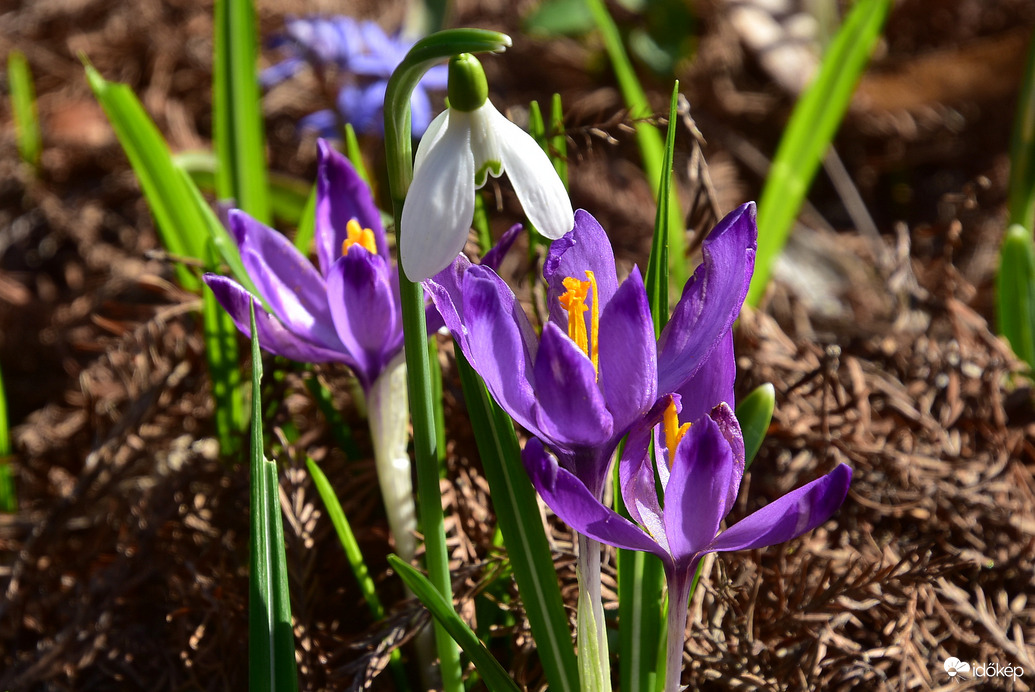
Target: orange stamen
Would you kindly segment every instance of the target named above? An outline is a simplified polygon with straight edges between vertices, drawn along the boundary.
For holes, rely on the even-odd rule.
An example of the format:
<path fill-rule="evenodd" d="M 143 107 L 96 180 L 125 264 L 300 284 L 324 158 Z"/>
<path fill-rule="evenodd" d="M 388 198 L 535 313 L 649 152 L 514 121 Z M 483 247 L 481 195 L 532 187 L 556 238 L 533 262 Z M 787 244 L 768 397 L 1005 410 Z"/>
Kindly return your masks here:
<path fill-rule="evenodd" d="M 376 239 L 371 229 L 366 228 L 362 228 L 357 220 L 354 218 L 349 220 L 346 227 L 347 237 L 343 242 L 342 249 L 342 255 L 347 256 L 349 249 L 355 245 L 359 245 L 367 250 L 372 254 L 377 254 Z"/>
<path fill-rule="evenodd" d="M 692 423 L 679 424 L 677 413 L 674 400 L 670 400 L 670 402 L 664 413 L 663 422 L 663 428 L 665 440 L 665 444 L 667 448 L 669 457 L 668 462 L 669 468 L 672 467 L 676 449 L 690 427 Z"/>
<path fill-rule="evenodd" d="M 599 349 L 598 345 L 599 327 L 598 288 L 593 272 L 586 270 L 587 281 L 582 281 L 573 277 L 566 277 L 562 283 L 566 292 L 559 297 L 560 306 L 568 313 L 568 335 L 583 352 L 591 359 L 595 372 L 599 372 Z M 588 330 L 584 313 L 590 308 L 585 304 L 592 289 L 592 308 Z"/>

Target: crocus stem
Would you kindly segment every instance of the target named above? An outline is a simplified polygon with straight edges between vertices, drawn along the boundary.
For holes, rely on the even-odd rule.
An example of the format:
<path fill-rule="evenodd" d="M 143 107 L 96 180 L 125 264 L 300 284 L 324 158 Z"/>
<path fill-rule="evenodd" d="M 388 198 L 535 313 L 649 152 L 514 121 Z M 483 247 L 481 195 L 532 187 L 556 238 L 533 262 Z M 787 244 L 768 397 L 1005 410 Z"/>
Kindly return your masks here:
<path fill-rule="evenodd" d="M 401 404 L 407 400 L 406 371 L 405 363 L 402 357 L 397 357 L 374 382 L 368 395 L 369 421 L 373 443 L 377 475 L 391 532 L 395 542 L 396 553 L 405 561 L 412 562 L 416 551 L 416 507 L 413 495 L 410 460 L 407 449 L 409 434 L 407 408 Z"/>
<path fill-rule="evenodd" d="M 669 604 L 667 628 L 667 644 L 665 692 L 679 692 L 682 668 L 682 657 L 685 641 L 685 631 L 687 623 L 689 600 L 693 576 L 697 570 L 697 562 L 689 570 L 666 570 L 669 593 Z"/>
<path fill-rule="evenodd" d="M 601 544 L 580 534 L 578 538 L 577 573 L 579 586 L 577 610 L 577 642 L 581 689 L 588 692 L 611 692 L 609 656 L 601 592 Z"/>

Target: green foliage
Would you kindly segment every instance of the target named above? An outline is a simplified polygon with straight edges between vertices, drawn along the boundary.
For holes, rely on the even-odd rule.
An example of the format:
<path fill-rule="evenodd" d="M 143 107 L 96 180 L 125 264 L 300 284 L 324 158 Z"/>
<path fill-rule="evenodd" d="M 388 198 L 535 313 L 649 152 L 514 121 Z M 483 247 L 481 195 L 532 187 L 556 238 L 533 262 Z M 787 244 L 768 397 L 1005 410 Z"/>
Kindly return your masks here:
<path fill-rule="evenodd" d="M 164 246 L 172 255 L 202 261 L 207 257 L 205 249 L 207 224 L 187 182 L 179 174 L 164 139 L 130 88 L 123 84 L 108 82 L 91 66 L 87 64 L 86 71 L 88 82 L 110 121 L 138 179 L 155 220 L 158 232 Z M 178 265 L 176 269 L 179 280 L 186 287 L 196 291 L 201 283 L 184 265 Z"/>
<path fill-rule="evenodd" d="M 9 460 L 12 451 L 10 440 L 6 393 L 3 382 L 2 372 L 0 372 L 0 512 L 11 513 L 16 512 L 18 508 L 17 493 Z"/>
<path fill-rule="evenodd" d="M 27 60 L 21 51 L 14 50 L 9 53 L 7 62 L 8 80 L 16 131 L 18 150 L 22 160 L 34 167 L 38 165 L 42 147 L 42 140 L 38 116 L 34 84 L 30 68 Z"/>
<path fill-rule="evenodd" d="M 736 415 L 741 426 L 745 449 L 745 468 L 749 468 L 762 444 L 772 418 L 775 407 L 775 388 L 770 382 L 756 388 L 737 406 Z"/>
<path fill-rule="evenodd" d="M 1015 224 L 1009 228 L 1001 248 L 999 269 L 996 282 L 997 306 L 997 317 L 999 332 L 1007 338 L 1015 353 L 1035 370 L 1035 250 L 1030 232 L 1022 226 Z"/>
<path fill-rule="evenodd" d="M 1008 198 L 1009 220 L 1011 224 L 1019 224 L 1030 231 L 1035 229 L 1035 41 L 1029 49 L 1027 65 L 1020 95 L 1011 144 L 1011 167 Z"/>
<path fill-rule="evenodd" d="M 249 578 L 249 692 L 295 692 L 298 687 L 283 528 L 280 505 L 278 471 L 276 463 L 265 459 L 263 448 L 261 390 L 262 364 L 256 332 L 254 308 L 252 303 L 250 318 L 252 377 L 252 392 L 250 450 L 250 556 L 251 568 Z"/>
<path fill-rule="evenodd" d="M 1032 233 L 1035 228 L 1035 42 L 1030 49 L 1011 142 L 1011 168 L 1008 203 L 1010 226 L 1001 246 L 999 271 L 996 278 L 997 310 L 997 324 L 999 332 L 1006 337 L 1017 355 L 1035 370 L 1035 256 Z"/>
<path fill-rule="evenodd" d="M 815 78 L 797 103 L 778 148 L 758 205 L 758 247 L 754 273 L 747 299 L 748 304 L 757 305 L 764 294 L 775 258 L 780 254 L 818 168 L 847 110 L 852 94 L 879 36 L 891 4 L 891 0 L 859 0 L 853 8 L 825 54 Z"/>
<path fill-rule="evenodd" d="M 518 687 L 499 663 L 478 639 L 476 635 L 464 621 L 457 615 L 452 606 L 426 577 L 394 555 L 388 555 L 388 561 L 411 590 L 471 659 L 489 690 L 493 692 L 520 692 Z"/>
<path fill-rule="evenodd" d="M 271 172 L 268 176 L 269 185 L 267 192 L 271 214 L 277 220 L 291 226 L 298 226 L 304 212 L 311 186 L 305 182 L 292 176 Z M 205 193 L 216 193 L 217 157 L 210 151 L 190 151 L 173 154 L 173 161 L 180 168 L 189 174 L 195 185 Z"/>
<path fill-rule="evenodd" d="M 216 186 L 220 199 L 235 199 L 235 205 L 262 223 L 270 224 L 270 211 L 265 156 L 265 143 L 257 70 L 257 30 L 252 0 L 216 0 L 215 8 L 213 98 L 214 141 L 219 162 L 216 175 Z"/>

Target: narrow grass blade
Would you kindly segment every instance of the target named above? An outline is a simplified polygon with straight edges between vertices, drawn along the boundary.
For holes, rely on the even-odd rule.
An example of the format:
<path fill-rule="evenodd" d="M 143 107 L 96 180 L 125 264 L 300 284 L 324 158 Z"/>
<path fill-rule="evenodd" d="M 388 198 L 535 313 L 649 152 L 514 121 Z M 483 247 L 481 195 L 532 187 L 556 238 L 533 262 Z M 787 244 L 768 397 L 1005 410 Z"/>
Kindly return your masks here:
<path fill-rule="evenodd" d="M 7 62 L 8 80 L 16 132 L 18 150 L 22 160 L 34 167 L 38 165 L 42 147 L 42 140 L 38 116 L 34 83 L 28 62 L 21 51 L 15 50 L 9 53 Z"/>
<path fill-rule="evenodd" d="M 457 347 L 457 361 L 464 395 L 498 522 L 541 661 L 551 689 L 558 692 L 575 692 L 579 689 L 578 668 L 550 549 L 537 507 L 536 495 L 522 465 L 517 437 L 511 419 L 490 398 L 483 383 Z"/>
<path fill-rule="evenodd" d="M 130 88 L 123 84 L 108 82 L 91 66 L 87 64 L 86 71 L 88 82 L 110 121 L 139 181 L 155 220 L 158 232 L 165 247 L 171 254 L 201 260 L 205 260 L 206 223 L 187 182 L 173 162 L 165 141 Z M 196 290 L 201 283 L 186 267 L 179 264 L 176 269 L 179 280 L 185 287 Z"/>
<path fill-rule="evenodd" d="M 309 255 L 313 248 L 313 242 L 315 235 L 315 216 L 317 187 L 315 183 L 312 187 L 299 221 L 294 243 L 296 248 L 305 255 Z"/>
<path fill-rule="evenodd" d="M 1000 264 L 996 282 L 997 302 L 997 319 L 999 332 L 1007 338 L 1015 353 L 1035 370 L 1035 250 L 1030 232 L 1022 226 L 1014 224 L 1010 227 L 1001 247 Z"/>
<path fill-rule="evenodd" d="M 475 207 L 472 222 L 472 226 L 475 230 L 480 252 L 483 256 L 493 247 L 493 241 L 489 225 L 488 216 L 483 195 L 478 191 L 476 191 L 475 198 Z"/>
<path fill-rule="evenodd" d="M 662 175 L 658 188 L 655 227 L 645 280 L 645 284 L 654 324 L 656 337 L 660 337 L 661 332 L 668 320 L 669 312 L 669 284 L 668 237 L 665 230 L 670 206 L 672 187 L 672 162 L 673 158 L 679 83 L 675 81 L 672 92 L 662 168 Z"/>
<path fill-rule="evenodd" d="M 1029 52 L 1027 65 L 1020 95 L 1011 144 L 1011 167 L 1008 200 L 1009 220 L 1010 224 L 1018 224 L 1030 230 L 1035 229 L 1035 42 L 1032 42 Z"/>
<path fill-rule="evenodd" d="M 298 688 L 294 639 L 292 627 L 284 538 L 279 495 L 279 482 L 276 462 L 265 460 L 263 446 L 261 392 L 262 364 L 256 330 L 253 303 L 250 318 L 252 374 L 252 386 L 250 468 L 251 477 L 250 506 L 250 553 L 251 557 L 249 611 L 249 692 L 295 692 Z"/>
<path fill-rule="evenodd" d="M 353 532 L 334 490 L 324 473 L 312 459 L 307 459 L 307 467 L 323 502 L 340 541 L 372 617 L 376 620 L 383 619 L 385 611 L 377 595 L 375 587 Z"/>
<path fill-rule="evenodd" d="M 349 460 L 356 461 L 363 457 L 355 442 L 351 428 L 345 421 L 335 406 L 331 392 L 325 384 L 314 375 L 305 380 L 306 386 L 312 396 L 317 406 L 326 419 L 336 443 Z"/>
<path fill-rule="evenodd" d="M 774 260 L 780 253 L 817 170 L 847 110 L 852 94 L 879 36 L 892 0 L 859 0 L 848 15 L 822 60 L 817 75 L 796 106 L 778 148 L 758 205 L 758 247 L 754 273 L 747 299 L 748 304 L 757 305 L 764 294 Z"/>
<path fill-rule="evenodd" d="M 369 185 L 373 187 L 372 182 L 363 159 L 362 153 L 355 130 L 351 123 L 346 123 L 344 128 L 345 132 L 345 151 L 346 155 L 360 177 Z"/>
<path fill-rule="evenodd" d="M 568 189 L 567 139 L 565 133 L 562 102 L 560 93 L 554 93 L 551 103 L 550 123 L 548 145 L 547 152 L 553 162 L 555 170 L 560 178 L 566 189 Z"/>
<path fill-rule="evenodd" d="M 648 99 L 637 77 L 623 45 L 620 33 L 603 0 L 585 0 L 602 35 L 605 47 L 613 66 L 618 83 L 630 115 L 634 118 L 647 118 L 652 112 Z M 653 125 L 645 122 L 635 122 L 635 130 L 648 182 L 654 190 L 662 178 L 664 147 L 661 135 Z M 666 221 L 669 244 L 670 279 L 681 287 L 688 276 L 686 265 L 683 222 L 678 203 L 670 205 Z"/>
<path fill-rule="evenodd" d="M 407 586 L 417 597 L 472 660 L 488 689 L 493 692 L 519 692 L 520 689 L 498 662 L 479 640 L 476 635 L 464 621 L 457 615 L 452 606 L 432 584 L 418 571 L 394 555 L 389 555 L 388 560 Z"/>
<path fill-rule="evenodd" d="M 231 236 L 229 232 L 203 197 L 200 191 L 184 170 L 178 172 L 194 204 L 204 223 L 204 230 L 207 234 L 207 240 L 218 255 L 218 259 L 222 261 L 229 268 L 235 279 L 254 295 L 258 295 L 258 291 L 244 267 L 236 242 Z M 218 264 L 217 258 L 209 252 L 207 265 L 211 268 L 216 268 Z"/>
<path fill-rule="evenodd" d="M 204 286 L 202 308 L 204 327 L 205 353 L 211 379 L 214 404 L 214 419 L 221 452 L 224 456 L 236 455 L 240 448 L 240 432 L 244 429 L 246 421 L 244 399 L 241 389 L 241 376 L 239 367 L 238 332 L 232 320 L 219 304 L 211 290 Z"/>
<path fill-rule="evenodd" d="M 218 196 L 222 199 L 234 199 L 237 206 L 262 223 L 270 223 L 263 123 L 257 69 L 257 30 L 252 0 L 216 0 L 215 6 L 213 97 L 214 137 L 219 164 L 216 179 Z"/>
<path fill-rule="evenodd" d="M 268 174 L 269 184 L 267 192 L 271 213 L 274 218 L 290 226 L 298 226 L 307 201 L 311 186 L 306 182 L 293 176 L 271 172 Z M 205 150 L 191 150 L 173 155 L 174 163 L 189 174 L 195 185 L 205 193 L 216 194 L 216 182 L 217 158 L 213 152 Z"/>
<path fill-rule="evenodd" d="M 0 512 L 11 513 L 16 512 L 18 508 L 17 493 L 12 472 L 9 461 L 11 451 L 6 393 L 3 383 L 2 371 L 0 373 Z"/>
<path fill-rule="evenodd" d="M 750 467 L 764 439 L 773 415 L 775 407 L 775 388 L 770 382 L 756 388 L 737 406 L 736 415 L 741 427 L 745 449 L 745 470 Z"/>

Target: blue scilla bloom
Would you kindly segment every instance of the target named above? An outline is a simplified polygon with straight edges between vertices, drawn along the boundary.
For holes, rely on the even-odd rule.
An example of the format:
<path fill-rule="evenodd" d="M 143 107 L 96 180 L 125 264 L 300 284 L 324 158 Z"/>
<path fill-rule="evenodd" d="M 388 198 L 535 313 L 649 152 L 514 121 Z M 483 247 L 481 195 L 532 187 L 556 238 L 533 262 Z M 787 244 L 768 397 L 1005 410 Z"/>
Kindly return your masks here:
<path fill-rule="evenodd" d="M 326 16 L 311 16 L 286 19 L 284 34 L 275 39 L 274 45 L 286 53 L 285 59 L 262 72 L 259 82 L 267 89 L 291 77 L 307 66 L 335 84 L 340 84 L 335 109 L 321 110 L 304 118 L 300 126 L 318 130 L 322 136 L 336 136 L 342 123 L 350 123 L 360 133 L 383 134 L 383 106 L 388 79 L 414 43 L 398 34 L 389 35 L 375 22 L 357 20 L 346 15 Z M 432 107 L 427 91 L 446 89 L 448 69 L 444 65 L 431 68 L 412 92 L 411 103 L 413 135 L 421 136 L 427 128 L 432 119 Z"/>

